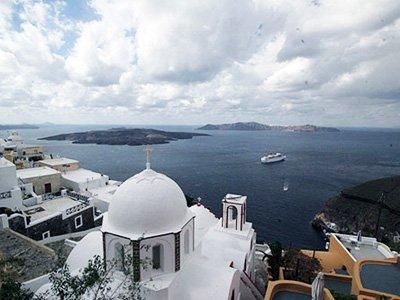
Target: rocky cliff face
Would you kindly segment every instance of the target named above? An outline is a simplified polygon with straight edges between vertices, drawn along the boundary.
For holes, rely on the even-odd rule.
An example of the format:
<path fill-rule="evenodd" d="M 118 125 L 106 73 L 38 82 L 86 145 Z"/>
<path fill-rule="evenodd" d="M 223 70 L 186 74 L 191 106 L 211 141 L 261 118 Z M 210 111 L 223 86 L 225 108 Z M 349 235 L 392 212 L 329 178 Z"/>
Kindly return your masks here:
<path fill-rule="evenodd" d="M 321 212 L 316 215 L 314 221 L 319 220 L 326 222 L 332 222 L 337 224 L 340 232 L 349 233 L 354 233 L 361 229 L 364 235 L 374 236 L 380 207 L 382 205 L 380 221 L 380 236 L 393 236 L 396 231 L 400 233 L 400 176 L 395 176 L 366 182 L 362 184 L 349 188 L 345 189 L 338 195 L 328 200 Z"/>

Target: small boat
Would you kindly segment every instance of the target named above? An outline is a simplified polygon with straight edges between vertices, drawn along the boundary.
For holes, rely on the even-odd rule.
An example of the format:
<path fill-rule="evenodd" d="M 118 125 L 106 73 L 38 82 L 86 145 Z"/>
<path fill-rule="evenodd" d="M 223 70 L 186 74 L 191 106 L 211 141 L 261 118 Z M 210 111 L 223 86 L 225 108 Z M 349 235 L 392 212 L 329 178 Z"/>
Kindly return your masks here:
<path fill-rule="evenodd" d="M 262 157 L 261 158 L 261 163 L 265 164 L 270 163 L 284 161 L 286 158 L 286 156 L 281 154 L 282 153 L 276 153 L 272 154 L 268 154 Z"/>

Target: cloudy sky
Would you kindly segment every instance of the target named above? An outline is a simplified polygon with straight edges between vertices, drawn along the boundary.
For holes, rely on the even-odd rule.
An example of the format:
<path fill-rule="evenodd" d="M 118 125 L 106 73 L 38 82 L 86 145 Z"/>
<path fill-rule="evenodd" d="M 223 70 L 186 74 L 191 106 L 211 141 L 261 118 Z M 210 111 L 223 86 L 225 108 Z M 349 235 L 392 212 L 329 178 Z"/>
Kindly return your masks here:
<path fill-rule="evenodd" d="M 246 0 L 124 1 L 120 0 L 16 1 L 0 0 L 0 123 L 34 122 L 125 124 L 194 124 L 245 121 L 256 121 L 272 124 L 296 124 L 311 123 L 320 125 L 390 127 L 400 126 L 400 0 L 366 0 L 303 0 Z"/>

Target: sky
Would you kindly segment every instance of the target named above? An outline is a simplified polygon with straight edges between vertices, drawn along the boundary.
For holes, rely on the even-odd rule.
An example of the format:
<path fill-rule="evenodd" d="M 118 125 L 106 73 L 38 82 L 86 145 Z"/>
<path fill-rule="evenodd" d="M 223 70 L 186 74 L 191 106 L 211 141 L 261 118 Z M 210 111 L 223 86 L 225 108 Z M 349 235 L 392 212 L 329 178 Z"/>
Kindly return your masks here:
<path fill-rule="evenodd" d="M 249 121 L 280 125 L 312 124 L 334 126 L 400 127 L 400 0 L 334 0 L 330 1 L 318 0 L 201 0 L 169 1 L 137 0 L 74 0 L 64 1 L 0 0 L 0 123 L 36 123 L 47 122 L 77 124 L 195 124 Z"/>

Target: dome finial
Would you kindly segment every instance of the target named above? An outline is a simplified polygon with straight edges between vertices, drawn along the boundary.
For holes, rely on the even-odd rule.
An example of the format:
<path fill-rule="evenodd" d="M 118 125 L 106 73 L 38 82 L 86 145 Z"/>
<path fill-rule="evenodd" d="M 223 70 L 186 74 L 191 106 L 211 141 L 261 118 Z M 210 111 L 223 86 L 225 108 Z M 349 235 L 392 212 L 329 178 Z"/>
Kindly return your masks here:
<path fill-rule="evenodd" d="M 152 149 L 150 145 L 146 145 L 145 150 L 144 148 L 144 152 L 146 152 L 146 169 L 149 170 L 151 165 L 150 162 L 151 155 Z"/>

